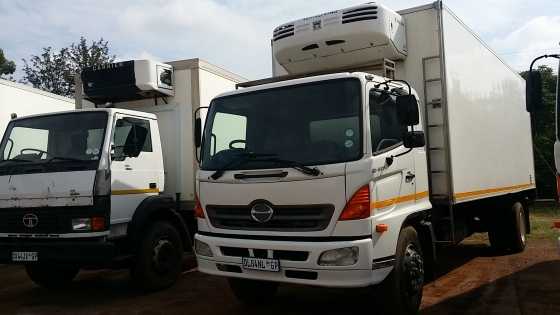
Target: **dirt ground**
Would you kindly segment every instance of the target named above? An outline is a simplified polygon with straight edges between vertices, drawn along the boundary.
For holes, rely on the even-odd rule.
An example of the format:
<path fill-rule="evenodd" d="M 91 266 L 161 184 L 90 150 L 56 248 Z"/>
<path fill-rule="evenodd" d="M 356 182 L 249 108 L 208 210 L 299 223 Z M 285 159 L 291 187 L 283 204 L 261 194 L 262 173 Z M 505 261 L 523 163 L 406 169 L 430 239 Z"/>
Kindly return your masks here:
<path fill-rule="evenodd" d="M 193 314 L 352 314 L 364 308 L 371 308 L 373 296 L 368 289 L 337 290 L 288 285 L 282 286 L 273 304 L 261 307 L 247 307 L 238 303 L 230 293 L 225 279 L 201 274 L 194 270 L 184 273 L 177 285 L 165 291 L 149 294 L 139 292 L 132 287 L 126 271 L 83 271 L 70 288 L 60 291 L 51 291 L 37 287 L 28 280 L 23 269 L 16 266 L 0 266 L 0 314 Z M 494 256 L 484 238 L 473 238 L 456 247 L 440 252 L 442 258 L 437 279 L 426 285 L 421 314 L 429 315 L 442 314 L 560 314 L 560 257 L 556 243 L 549 240 L 532 240 L 524 253 L 514 255 Z"/>

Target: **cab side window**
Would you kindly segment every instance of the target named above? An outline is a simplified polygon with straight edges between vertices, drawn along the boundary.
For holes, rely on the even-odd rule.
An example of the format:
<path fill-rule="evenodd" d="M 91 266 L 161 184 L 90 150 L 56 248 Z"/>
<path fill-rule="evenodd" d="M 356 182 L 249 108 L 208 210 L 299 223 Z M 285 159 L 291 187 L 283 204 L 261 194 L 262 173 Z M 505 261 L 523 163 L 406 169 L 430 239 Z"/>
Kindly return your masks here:
<path fill-rule="evenodd" d="M 153 152 L 151 137 L 150 122 L 146 120 L 127 117 L 117 120 L 113 139 L 114 147 L 114 160 L 121 161 L 128 157 L 138 157 L 141 152 Z"/>
<path fill-rule="evenodd" d="M 370 90 L 369 99 L 371 141 L 374 154 L 381 153 L 401 145 L 403 140 L 403 136 L 406 131 L 406 126 L 401 125 L 398 120 L 396 102 L 394 96 L 372 90 Z"/>

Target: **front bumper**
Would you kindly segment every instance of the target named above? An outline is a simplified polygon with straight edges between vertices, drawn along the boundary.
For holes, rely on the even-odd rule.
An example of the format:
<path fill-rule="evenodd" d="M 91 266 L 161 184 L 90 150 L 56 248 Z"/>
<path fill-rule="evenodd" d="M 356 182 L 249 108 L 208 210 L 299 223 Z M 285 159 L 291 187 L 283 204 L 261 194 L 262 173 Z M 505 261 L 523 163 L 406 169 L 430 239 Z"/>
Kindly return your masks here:
<path fill-rule="evenodd" d="M 198 267 L 201 272 L 214 275 L 268 281 L 292 283 L 328 287 L 364 287 L 377 284 L 384 280 L 392 270 L 391 266 L 373 270 L 373 244 L 371 238 L 346 241 L 327 241 L 323 242 L 311 241 L 284 241 L 254 240 L 220 237 L 197 234 L 194 238 L 209 245 L 213 253 L 214 257 L 197 256 Z M 271 272 L 242 269 L 241 257 L 224 255 L 223 247 L 257 250 L 264 250 L 268 252 L 281 251 L 287 251 L 308 252 L 307 258 L 301 262 L 288 259 L 280 259 L 280 272 Z M 357 263 L 351 266 L 322 266 L 318 264 L 319 257 L 324 251 L 355 246 L 359 248 L 359 257 Z"/>
<path fill-rule="evenodd" d="M 47 262 L 50 263 L 69 263 L 85 265 L 91 265 L 107 263 L 113 259 L 118 253 L 117 247 L 113 244 L 105 241 L 103 239 L 73 240 L 33 239 L 7 239 L 0 239 L 0 263 L 5 264 L 25 264 L 29 262 L 14 262 L 12 259 L 12 252 L 37 252 L 38 259 L 37 263 Z"/>

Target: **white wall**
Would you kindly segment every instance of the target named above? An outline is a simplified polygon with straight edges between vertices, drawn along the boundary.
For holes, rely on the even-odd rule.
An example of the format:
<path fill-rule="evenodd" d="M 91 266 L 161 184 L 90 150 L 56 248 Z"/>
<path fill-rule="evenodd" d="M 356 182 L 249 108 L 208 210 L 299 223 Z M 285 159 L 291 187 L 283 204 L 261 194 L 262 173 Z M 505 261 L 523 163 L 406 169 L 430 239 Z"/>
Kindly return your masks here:
<path fill-rule="evenodd" d="M 11 113 L 16 113 L 18 117 L 37 114 L 59 111 L 73 110 L 75 107 L 73 99 L 63 97 L 49 93 L 20 84 L 0 79 L 0 135 L 4 134 L 7 125 L 11 118 Z"/>

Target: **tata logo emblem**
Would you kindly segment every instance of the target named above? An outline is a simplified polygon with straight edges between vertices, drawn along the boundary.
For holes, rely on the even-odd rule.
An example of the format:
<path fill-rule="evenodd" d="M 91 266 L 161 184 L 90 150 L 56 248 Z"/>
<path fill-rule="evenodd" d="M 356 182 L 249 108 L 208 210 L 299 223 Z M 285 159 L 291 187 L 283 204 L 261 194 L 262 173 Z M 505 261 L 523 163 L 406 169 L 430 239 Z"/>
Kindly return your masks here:
<path fill-rule="evenodd" d="M 264 203 L 256 203 L 251 209 L 250 213 L 253 220 L 259 223 L 264 223 L 268 222 L 272 219 L 274 212 L 272 208 L 268 205 Z"/>
<path fill-rule="evenodd" d="M 23 223 L 24 226 L 28 228 L 33 228 L 37 226 L 39 221 L 38 217 L 34 214 L 25 214 L 22 219 Z"/>

